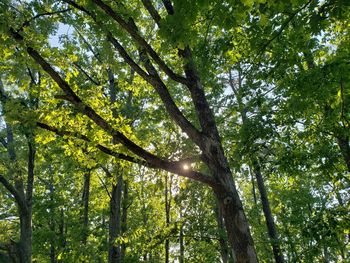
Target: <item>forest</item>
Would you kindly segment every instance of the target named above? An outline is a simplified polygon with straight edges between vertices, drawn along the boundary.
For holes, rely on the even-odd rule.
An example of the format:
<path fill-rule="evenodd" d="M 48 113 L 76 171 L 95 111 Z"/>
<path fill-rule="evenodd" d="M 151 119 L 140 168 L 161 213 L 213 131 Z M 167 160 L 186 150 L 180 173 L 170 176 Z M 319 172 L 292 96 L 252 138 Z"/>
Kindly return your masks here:
<path fill-rule="evenodd" d="M 119 263 L 143 262 L 190 263 L 320 262 L 325 263 L 350 262 L 350 0 L 51 0 L 0 0 L 0 263 L 78 262 Z"/>

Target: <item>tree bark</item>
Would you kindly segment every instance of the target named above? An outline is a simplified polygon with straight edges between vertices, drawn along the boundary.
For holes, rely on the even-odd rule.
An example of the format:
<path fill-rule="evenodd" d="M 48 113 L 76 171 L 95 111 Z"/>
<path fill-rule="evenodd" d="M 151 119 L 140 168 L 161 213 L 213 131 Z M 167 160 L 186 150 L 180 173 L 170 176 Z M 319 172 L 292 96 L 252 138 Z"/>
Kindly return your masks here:
<path fill-rule="evenodd" d="M 65 249 L 66 245 L 66 239 L 67 227 L 65 223 L 65 218 L 64 209 L 62 208 L 61 207 L 60 214 L 59 231 L 60 245 L 63 251 Z"/>
<path fill-rule="evenodd" d="M 337 142 L 344 160 L 345 163 L 347 167 L 348 171 L 349 173 L 350 171 L 350 152 L 349 137 L 345 136 L 342 137 L 340 136 L 337 137 Z"/>
<path fill-rule="evenodd" d="M 19 256 L 20 263 L 31 263 L 32 261 L 32 207 L 28 205 L 26 211 L 23 211 L 21 208 L 19 212 L 20 218 L 20 239 L 18 244 Z"/>
<path fill-rule="evenodd" d="M 84 174 L 83 194 L 82 196 L 83 210 L 83 230 L 82 243 L 85 247 L 87 241 L 88 233 L 88 223 L 89 205 L 90 185 L 90 180 L 91 176 L 90 172 L 88 172 Z"/>
<path fill-rule="evenodd" d="M 225 232 L 225 228 L 221 210 L 217 204 L 214 210 L 215 210 L 216 219 L 218 228 L 219 237 L 220 251 L 221 255 L 222 263 L 228 263 L 229 261 L 228 245 L 227 244 Z"/>
<path fill-rule="evenodd" d="M 250 232 L 249 226 L 245 215 L 243 209 L 241 201 L 235 188 L 222 187 L 221 190 L 216 190 L 215 193 L 219 202 L 219 206 L 222 211 L 229 242 L 232 247 L 234 251 L 233 260 L 238 263 L 254 263 L 258 261 Z M 231 174 L 229 178 L 227 175 L 227 181 L 232 180 Z"/>
<path fill-rule="evenodd" d="M 54 233 L 55 231 L 55 214 L 53 202 L 54 202 L 54 187 L 51 181 L 48 186 L 49 186 L 50 203 L 50 217 L 49 226 L 51 233 Z M 51 237 L 50 240 L 50 263 L 55 263 L 56 261 L 56 254 L 55 243 L 55 239 Z"/>
<path fill-rule="evenodd" d="M 179 263 L 184 263 L 184 253 L 185 249 L 184 242 L 183 225 L 185 224 L 181 223 L 179 237 L 180 253 L 179 259 Z"/>
<path fill-rule="evenodd" d="M 280 247 L 278 234 L 276 228 L 272 214 L 268 198 L 263 179 L 262 177 L 260 165 L 257 161 L 258 160 L 253 160 L 253 167 L 256 178 L 262 204 L 264 214 L 268 231 L 269 236 L 270 238 L 274 256 L 276 263 L 282 263 L 285 261 L 284 260 Z"/>
<path fill-rule="evenodd" d="M 109 246 L 108 263 L 121 263 L 121 248 L 119 242 L 117 245 L 116 240 L 120 236 L 121 228 L 121 215 L 120 215 L 122 187 L 122 180 L 123 180 L 120 174 L 117 179 L 117 183 L 112 185 L 111 198 L 110 203 L 110 207 L 109 230 Z"/>
<path fill-rule="evenodd" d="M 125 233 L 127 230 L 127 215 L 129 204 L 128 185 L 127 181 L 123 181 L 123 196 L 122 209 L 121 228 L 121 234 Z M 121 246 L 121 262 L 124 262 L 126 250 L 126 244 L 124 241 Z"/>
<path fill-rule="evenodd" d="M 169 186 L 168 180 L 168 176 L 169 175 L 165 176 L 165 204 L 166 222 L 166 227 L 168 228 L 170 224 L 170 218 L 171 200 L 171 178 L 170 181 L 170 187 Z M 165 240 L 165 245 L 164 243 L 165 251 L 165 263 L 169 263 L 169 253 L 170 243 L 168 235 Z M 169 187 L 170 189 L 169 191 Z M 170 195 L 169 193 L 170 192 Z"/>

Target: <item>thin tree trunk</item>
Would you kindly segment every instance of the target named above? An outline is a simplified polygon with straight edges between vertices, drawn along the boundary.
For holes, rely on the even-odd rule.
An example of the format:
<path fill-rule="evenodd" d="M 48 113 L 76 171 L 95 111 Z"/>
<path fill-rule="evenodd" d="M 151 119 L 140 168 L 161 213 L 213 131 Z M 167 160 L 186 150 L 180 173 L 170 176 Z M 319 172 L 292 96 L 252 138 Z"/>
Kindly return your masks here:
<path fill-rule="evenodd" d="M 256 159 L 252 159 L 254 173 L 257 181 L 257 184 L 263 208 L 263 210 L 266 221 L 268 232 L 270 238 L 274 256 L 276 263 L 283 263 L 284 261 L 282 253 L 280 249 L 278 236 L 274 221 L 272 215 L 267 194 L 261 172 L 260 166 Z M 239 106 L 239 110 L 241 115 L 242 123 L 244 125 L 248 122 L 247 115 L 247 110 L 245 106 L 241 95 L 242 89 L 242 78 L 240 68 L 238 71 L 238 86 L 236 89 L 233 83 L 234 83 L 231 72 L 230 70 L 229 75 L 229 81 L 232 89 L 234 93 Z M 255 190 L 255 186 L 252 180 L 253 185 L 254 197 L 254 201 L 256 202 Z"/>
<path fill-rule="evenodd" d="M 255 186 L 254 177 L 252 173 L 251 174 L 250 166 L 249 168 L 249 172 L 251 176 L 252 190 L 253 197 L 254 203 L 257 207 L 257 201 L 256 190 Z M 260 219 L 259 222 L 260 224 Z"/>
<path fill-rule="evenodd" d="M 87 241 L 88 233 L 88 224 L 89 204 L 90 186 L 90 182 L 91 176 L 90 172 L 88 172 L 84 174 L 83 194 L 82 196 L 83 210 L 83 230 L 82 243 L 85 247 Z"/>
<path fill-rule="evenodd" d="M 183 225 L 185 224 L 181 223 L 179 237 L 180 253 L 179 259 L 179 263 L 184 263 L 184 253 L 185 249 L 184 242 Z"/>
<path fill-rule="evenodd" d="M 28 159 L 27 184 L 26 193 L 24 192 L 24 188 L 23 181 L 19 180 L 15 180 L 15 186 L 23 201 L 24 206 L 19 206 L 20 226 L 20 239 L 18 245 L 19 257 L 20 263 L 32 263 L 32 198 L 33 192 L 34 174 L 35 148 L 33 144 L 33 138 L 27 136 L 28 148 Z M 13 136 L 12 131 L 10 128 L 8 131 L 8 142 L 13 144 Z M 15 156 L 13 145 L 9 147 L 9 155 L 16 160 L 16 154 Z"/>
<path fill-rule="evenodd" d="M 117 180 L 117 184 L 112 184 L 112 194 L 110 202 L 109 237 L 109 250 L 108 263 L 117 263 L 121 262 L 121 248 L 120 244 L 115 242 L 116 238 L 120 237 L 121 231 L 121 218 L 122 188 L 123 180 L 122 175 L 118 175 Z M 110 68 L 107 69 L 109 84 L 110 102 L 115 104 L 117 93 L 117 83 L 115 80 L 113 72 Z M 113 117 L 118 117 L 118 112 L 113 108 L 112 113 Z"/>
<path fill-rule="evenodd" d="M 337 142 L 344 160 L 345 163 L 347 167 L 349 173 L 350 171 L 350 151 L 349 138 L 347 137 L 342 137 L 338 136 L 337 138 Z"/>
<path fill-rule="evenodd" d="M 67 228 L 65 224 L 64 211 L 63 207 L 62 209 L 61 207 L 60 214 L 59 232 L 60 241 L 60 245 L 62 250 L 64 250 L 66 245 L 66 238 Z"/>
<path fill-rule="evenodd" d="M 123 187 L 123 196 L 122 209 L 121 228 L 121 234 L 123 234 L 126 232 L 127 228 L 127 211 L 129 206 L 128 191 L 128 184 L 125 180 L 124 182 Z M 124 262 L 126 250 L 126 244 L 124 241 L 121 246 L 121 262 Z"/>
<path fill-rule="evenodd" d="M 50 182 L 48 186 L 49 186 L 50 200 L 50 218 L 49 227 L 52 234 L 55 232 L 55 216 L 53 203 L 54 201 L 54 188 L 52 182 Z M 50 240 L 50 263 L 55 263 L 56 261 L 55 241 L 55 239 L 51 237 Z"/>
<path fill-rule="evenodd" d="M 120 215 L 122 187 L 122 180 L 123 180 L 120 174 L 117 179 L 117 184 L 113 184 L 112 188 L 110 204 L 110 208 L 109 229 L 109 248 L 108 263 L 121 263 L 121 249 L 120 245 L 116 243 L 116 238 L 120 237 L 121 227 L 121 215 Z"/>
<path fill-rule="evenodd" d="M 168 183 L 168 174 L 165 178 L 165 203 L 166 221 L 166 227 L 168 228 L 170 224 L 170 218 L 171 200 L 171 196 L 170 198 L 171 193 L 169 195 L 169 188 L 170 188 L 170 192 L 171 190 L 171 178 L 170 181 L 170 187 L 169 187 Z M 169 248 L 170 244 L 169 237 L 166 237 L 165 242 L 165 263 L 169 263 Z"/>
<path fill-rule="evenodd" d="M 267 194 L 262 176 L 261 171 L 260 164 L 256 161 L 258 160 L 253 160 L 253 167 L 256 178 L 262 204 L 264 214 L 268 231 L 269 236 L 270 238 L 274 256 L 276 263 L 283 263 L 284 259 L 280 248 L 279 239 L 274 221 L 270 207 L 270 206 Z"/>

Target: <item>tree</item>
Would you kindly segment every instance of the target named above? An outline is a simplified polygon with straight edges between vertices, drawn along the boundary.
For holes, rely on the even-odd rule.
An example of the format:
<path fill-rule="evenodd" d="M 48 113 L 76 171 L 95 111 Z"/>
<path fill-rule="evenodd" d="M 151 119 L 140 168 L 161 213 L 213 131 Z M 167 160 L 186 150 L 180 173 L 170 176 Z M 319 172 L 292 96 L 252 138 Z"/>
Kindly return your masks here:
<path fill-rule="evenodd" d="M 1 144 L 6 150 L 8 156 L 7 160 L 3 162 L 2 166 L 6 174 L 0 174 L 0 181 L 2 185 L 11 195 L 14 199 L 16 203 L 18 211 L 20 226 L 20 234 L 19 241 L 9 245 L 9 250 L 10 256 L 14 252 L 13 258 L 18 257 L 19 262 L 31 262 L 32 252 L 32 205 L 34 178 L 34 166 L 36 150 L 35 141 L 35 127 L 23 124 L 23 118 L 21 124 L 17 128 L 25 138 L 24 143 L 22 138 L 18 137 L 16 138 L 14 134 L 14 129 L 8 120 L 4 120 L 5 128 L 3 132 L 6 137 L 1 137 Z M 30 97 L 27 101 L 21 103 L 10 98 L 6 95 L 2 81 L 0 80 L 0 97 L 3 114 L 14 121 L 19 117 L 15 112 L 11 111 L 10 105 L 16 109 L 27 110 L 36 106 L 36 100 Z M 20 160 L 18 149 L 23 150 L 22 144 L 27 143 L 26 161 Z M 22 165 L 27 163 L 27 169 L 24 169 Z M 15 140 L 21 140 L 20 144 Z M 36 84 L 32 82 L 31 86 Z"/>
<path fill-rule="evenodd" d="M 29 44 L 23 34 L 23 27 L 17 28 L 9 25 L 7 29 L 11 37 L 17 44 L 26 45 L 25 51 L 51 78 L 59 87 L 64 94 L 61 98 L 71 103 L 77 111 L 88 117 L 101 129 L 110 135 L 116 143 L 122 144 L 132 153 L 138 157 L 137 162 L 142 162 L 149 166 L 163 169 L 201 182 L 211 187 L 215 193 L 223 213 L 230 242 L 235 251 L 235 256 L 238 262 L 256 262 L 257 259 L 247 220 L 222 146 L 221 141 L 214 117 L 205 94 L 204 88 L 189 43 L 186 43 L 182 48 L 177 42 L 179 58 L 175 60 L 177 64 L 182 63 L 185 77 L 174 72 L 161 56 L 148 42 L 142 35 L 141 31 L 136 25 L 131 14 L 123 14 L 122 10 L 128 13 L 128 8 L 110 5 L 102 1 L 94 1 L 89 5 L 84 6 L 72 1 L 66 1 L 68 6 L 79 18 L 84 17 L 90 21 L 92 26 L 102 27 L 102 34 L 118 52 L 120 57 L 145 81 L 154 88 L 160 97 L 165 108 L 170 117 L 200 150 L 202 160 L 209 169 L 211 175 L 206 175 L 191 169 L 183 169 L 183 161 L 172 161 L 166 160 L 151 153 L 138 145 L 114 127 L 94 109 L 78 95 L 78 91 L 74 91 L 73 84 L 64 79 L 54 67 L 37 51 L 36 47 Z M 169 86 L 162 75 L 163 73 L 174 82 L 187 88 L 194 107 L 200 128 L 196 127 L 189 119 L 184 116 L 174 101 L 169 91 Z M 138 47 L 140 55 L 140 63 L 136 63 L 123 46 L 118 34 L 126 34 Z M 160 23 L 161 16 L 151 3 L 143 0 L 144 7 L 160 29 L 170 30 L 174 23 L 170 22 L 164 25 Z M 176 10 L 182 17 L 183 5 L 173 7 L 168 1 L 165 7 L 168 17 L 177 16 Z M 107 21 L 113 23 L 115 29 L 109 30 L 100 18 L 103 14 L 108 17 Z M 158 39 L 169 45 L 168 36 Z M 129 156 L 123 156 L 124 159 L 135 160 Z M 73 25 L 77 25 L 71 15 Z M 159 66 L 158 70 L 154 65 Z"/>
<path fill-rule="evenodd" d="M 101 261 L 109 255 L 110 261 L 171 261 L 176 258 L 180 261 L 219 261 L 250 262 L 257 262 L 257 254 L 265 261 L 326 261 L 347 260 L 349 234 L 347 221 L 349 177 L 349 117 L 348 106 L 349 8 L 346 1 L 312 1 L 290 0 L 286 1 L 240 0 L 210 1 L 168 0 L 114 1 L 104 0 L 18 1 L 2 0 L 0 26 L 1 35 L 0 64 L 4 86 L 14 110 L 5 113 L 7 123 L 11 118 L 22 123 L 9 122 L 14 128 L 19 160 L 23 160 L 25 136 L 36 128 L 36 147 L 41 150 L 35 166 L 40 171 L 36 194 L 34 237 L 39 237 L 33 247 L 38 260 L 65 261 Z M 29 111 L 28 101 L 33 97 L 38 102 L 35 109 Z M 62 154 L 62 147 L 65 153 L 61 166 L 54 161 Z M 15 225 L 6 218 L 3 230 Z M 14 206 L 7 202 L 0 209 L 8 207 L 13 211 Z M 250 224 L 243 210 L 242 196 Z M 46 254 L 37 248 L 43 243 Z M 60 238 L 60 243 L 52 238 L 56 233 Z M 81 204 L 82 191 L 84 195 L 84 210 Z M 26 112 L 25 116 L 18 116 L 18 111 Z M 231 75 L 237 72 L 239 76 L 235 79 Z M 8 200 L 8 193 L 0 197 Z"/>

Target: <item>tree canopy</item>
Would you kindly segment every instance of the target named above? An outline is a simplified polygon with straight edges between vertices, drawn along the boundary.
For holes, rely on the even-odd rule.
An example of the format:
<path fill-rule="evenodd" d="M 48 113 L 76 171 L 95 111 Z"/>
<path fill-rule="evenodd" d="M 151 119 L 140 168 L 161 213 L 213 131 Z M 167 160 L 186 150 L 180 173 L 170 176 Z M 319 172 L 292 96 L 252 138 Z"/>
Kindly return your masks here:
<path fill-rule="evenodd" d="M 121 1 L 99 0 L 1 0 L 0 5 L 0 190 L 0 262 L 259 262 L 348 262 L 350 245 L 350 176 L 350 3 L 345 0 L 223 0 L 139 0 Z"/>

